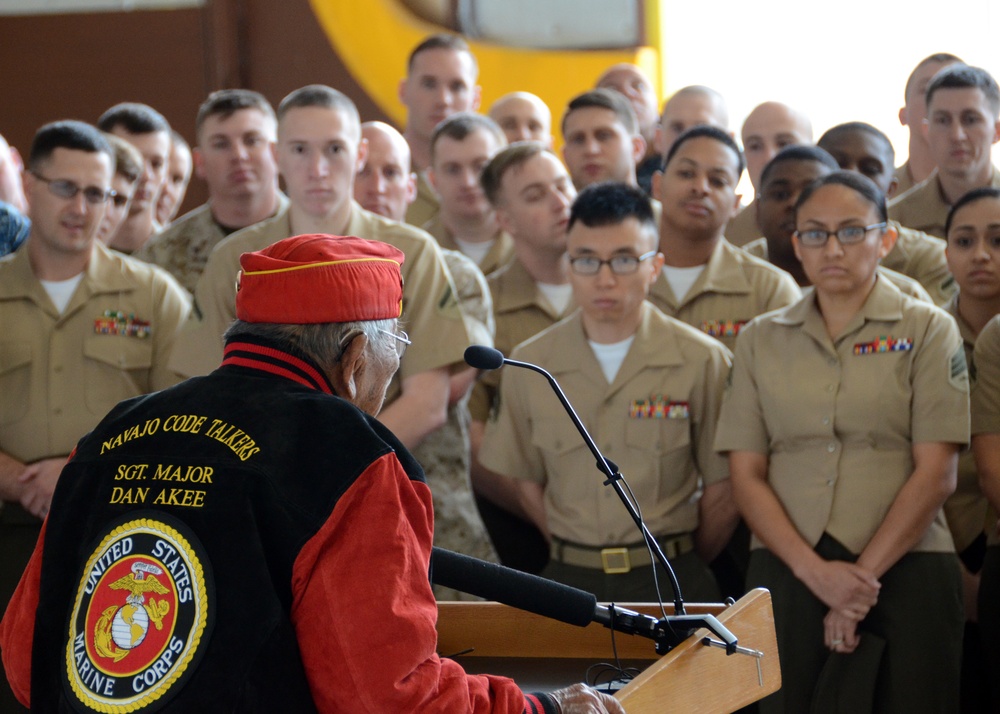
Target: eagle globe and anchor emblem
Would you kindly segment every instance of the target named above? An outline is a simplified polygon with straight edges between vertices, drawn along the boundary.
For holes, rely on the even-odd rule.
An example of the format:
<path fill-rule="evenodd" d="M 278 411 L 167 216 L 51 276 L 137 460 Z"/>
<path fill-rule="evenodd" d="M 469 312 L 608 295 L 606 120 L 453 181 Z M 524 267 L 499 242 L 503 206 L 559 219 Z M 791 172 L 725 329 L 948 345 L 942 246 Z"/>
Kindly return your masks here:
<path fill-rule="evenodd" d="M 146 603 L 146 593 L 166 595 L 170 592 L 155 576 L 163 575 L 163 570 L 155 565 L 143 562 L 132 562 L 130 575 L 123 576 L 109 585 L 112 590 L 128 590 L 125 605 L 107 607 L 98 619 L 94 629 L 94 646 L 97 653 L 116 662 L 120 661 L 145 640 L 151 622 L 157 630 L 163 630 L 163 619 L 170 611 L 170 604 L 164 599 L 157 601 L 152 595 Z"/>

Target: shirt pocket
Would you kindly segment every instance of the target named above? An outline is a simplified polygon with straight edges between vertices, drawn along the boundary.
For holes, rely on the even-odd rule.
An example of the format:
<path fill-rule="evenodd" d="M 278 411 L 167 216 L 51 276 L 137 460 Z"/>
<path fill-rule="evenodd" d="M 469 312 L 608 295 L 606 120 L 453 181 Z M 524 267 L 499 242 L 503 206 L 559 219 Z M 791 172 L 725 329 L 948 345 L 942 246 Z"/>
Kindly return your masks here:
<path fill-rule="evenodd" d="M 21 420 L 28 412 L 31 394 L 31 377 L 32 351 L 30 345 L 21 343 L 0 343 L 0 396 L 0 424 L 7 425 Z"/>
<path fill-rule="evenodd" d="M 118 336 L 95 335 L 86 339 L 83 346 L 84 362 L 84 390 L 86 405 L 91 413 L 102 416 L 124 399 L 148 392 L 149 373 L 152 365 L 152 340 Z"/>
<path fill-rule="evenodd" d="M 649 503 L 670 496 L 678 486 L 689 481 L 688 476 L 695 468 L 691 451 L 691 421 L 689 417 L 678 418 L 625 418 L 625 446 L 628 453 L 620 455 L 624 475 L 641 502 Z M 616 460 L 612 453 L 607 457 Z"/>

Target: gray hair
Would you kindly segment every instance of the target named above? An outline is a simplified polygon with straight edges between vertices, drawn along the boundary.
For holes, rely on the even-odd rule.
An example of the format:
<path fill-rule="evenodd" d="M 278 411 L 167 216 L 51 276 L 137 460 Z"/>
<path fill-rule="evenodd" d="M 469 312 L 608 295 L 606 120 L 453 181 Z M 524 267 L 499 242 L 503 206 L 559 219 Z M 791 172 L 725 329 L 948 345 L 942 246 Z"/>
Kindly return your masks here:
<path fill-rule="evenodd" d="M 236 319 L 223 335 L 226 341 L 243 337 L 258 337 L 288 345 L 312 358 L 326 373 L 338 364 L 351 338 L 363 333 L 368 338 L 370 352 L 379 360 L 388 361 L 395 352 L 393 333 L 396 327 L 397 319 L 388 319 L 335 323 L 293 324 L 263 323 L 252 323 Z"/>

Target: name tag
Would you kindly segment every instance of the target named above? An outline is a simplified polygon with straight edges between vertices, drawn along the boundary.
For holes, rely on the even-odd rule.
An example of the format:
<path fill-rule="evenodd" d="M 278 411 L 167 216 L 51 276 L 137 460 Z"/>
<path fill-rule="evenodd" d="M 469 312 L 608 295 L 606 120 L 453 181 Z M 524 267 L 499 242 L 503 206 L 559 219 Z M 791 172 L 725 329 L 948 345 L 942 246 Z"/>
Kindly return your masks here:
<path fill-rule="evenodd" d="M 712 337 L 733 337 L 737 336 L 742 328 L 746 324 L 747 320 L 727 321 L 703 321 L 701 330 Z"/>
<path fill-rule="evenodd" d="M 913 346 L 913 342 L 911 338 L 895 338 L 891 336 L 884 336 L 870 342 L 856 343 L 853 348 L 854 356 L 862 355 L 895 352 L 903 352 L 912 350 Z"/>
<path fill-rule="evenodd" d="M 105 310 L 103 314 L 94 320 L 94 334 L 117 335 L 145 339 L 151 335 L 151 322 L 137 318 L 134 314 L 111 310 Z"/>
<path fill-rule="evenodd" d="M 629 416 L 634 419 L 689 419 L 689 402 L 671 401 L 665 397 L 659 396 L 644 400 L 635 400 L 630 403 Z"/>

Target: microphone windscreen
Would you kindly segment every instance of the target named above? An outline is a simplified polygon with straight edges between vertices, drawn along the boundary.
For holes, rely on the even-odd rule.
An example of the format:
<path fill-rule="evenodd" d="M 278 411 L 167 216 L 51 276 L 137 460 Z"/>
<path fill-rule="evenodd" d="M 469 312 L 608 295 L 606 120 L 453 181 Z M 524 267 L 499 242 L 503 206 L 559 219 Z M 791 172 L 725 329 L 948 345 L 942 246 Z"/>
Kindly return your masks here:
<path fill-rule="evenodd" d="M 494 370 L 503 366 L 504 362 L 504 358 L 503 353 L 489 346 L 477 345 L 472 345 L 467 348 L 464 353 L 465 362 L 472 367 L 483 370 Z"/>
<path fill-rule="evenodd" d="M 594 621 L 597 604 L 596 596 L 591 593 L 543 578 L 440 548 L 434 547 L 432 553 L 432 581 L 437 584 L 570 624 L 583 627 Z"/>

